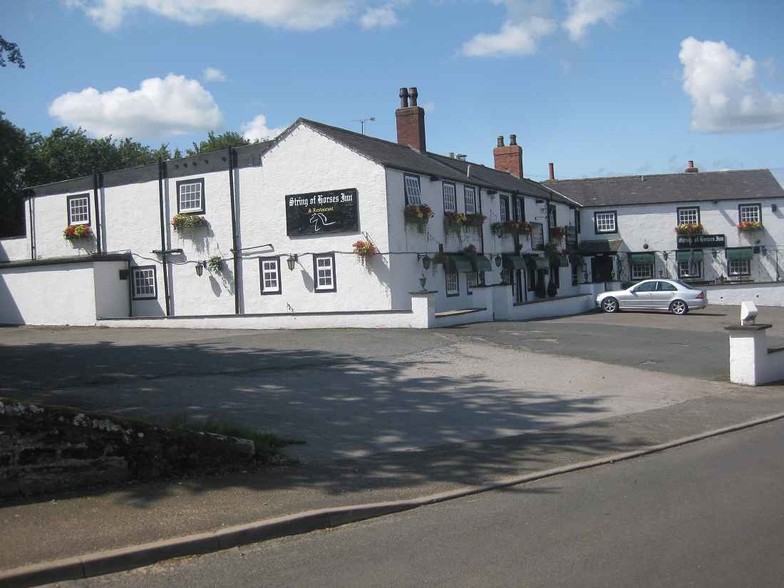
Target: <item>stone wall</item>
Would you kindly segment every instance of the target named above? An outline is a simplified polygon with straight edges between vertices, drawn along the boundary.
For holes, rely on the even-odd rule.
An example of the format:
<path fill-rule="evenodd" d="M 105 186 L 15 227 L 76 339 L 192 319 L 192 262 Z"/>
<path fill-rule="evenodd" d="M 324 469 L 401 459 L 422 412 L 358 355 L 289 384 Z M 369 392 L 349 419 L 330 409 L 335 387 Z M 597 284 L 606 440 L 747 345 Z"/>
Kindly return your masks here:
<path fill-rule="evenodd" d="M 246 464 L 254 460 L 253 442 L 204 433 L 174 431 L 114 417 L 86 414 L 69 408 L 47 407 L 0 399 L 0 498 L 48 493 L 66 489 L 81 488 L 133 480 L 148 480 Z"/>

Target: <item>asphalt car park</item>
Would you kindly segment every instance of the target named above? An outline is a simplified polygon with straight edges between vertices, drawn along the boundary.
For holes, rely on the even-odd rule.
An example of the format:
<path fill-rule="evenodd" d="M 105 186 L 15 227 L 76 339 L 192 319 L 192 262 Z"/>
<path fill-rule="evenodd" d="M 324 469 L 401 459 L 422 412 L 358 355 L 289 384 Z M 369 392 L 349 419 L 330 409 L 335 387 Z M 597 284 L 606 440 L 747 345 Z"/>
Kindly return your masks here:
<path fill-rule="evenodd" d="M 659 408 L 734 389 L 728 382 L 728 337 L 723 327 L 737 323 L 738 307 L 713 307 L 683 316 L 640 312 L 600 313 L 525 322 L 497 322 L 423 331 L 407 330 L 222 331 L 65 328 L 0 328 L 0 396 L 112 413 L 166 424 L 175 418 L 224 421 L 237 426 L 272 431 L 307 443 L 294 449 L 304 461 L 363 456 L 499 438 Z M 771 344 L 784 343 L 784 311 L 761 307 L 758 321 L 772 323 Z"/>

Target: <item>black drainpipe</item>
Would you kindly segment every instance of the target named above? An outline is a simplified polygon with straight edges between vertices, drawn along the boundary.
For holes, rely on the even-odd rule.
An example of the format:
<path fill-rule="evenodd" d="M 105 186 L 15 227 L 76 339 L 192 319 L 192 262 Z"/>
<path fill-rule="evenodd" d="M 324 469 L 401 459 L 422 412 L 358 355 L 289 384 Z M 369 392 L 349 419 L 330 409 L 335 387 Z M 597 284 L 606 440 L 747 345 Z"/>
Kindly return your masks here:
<path fill-rule="evenodd" d="M 97 249 L 97 254 L 103 254 L 102 239 L 102 228 L 99 203 L 99 172 L 95 171 L 93 173 L 93 190 L 94 200 L 95 222 Z"/>
<path fill-rule="evenodd" d="M 28 212 L 30 227 L 29 229 L 30 233 L 31 260 L 35 261 L 36 257 L 36 241 L 35 228 L 34 205 L 33 201 L 34 197 L 32 195 L 27 198 Z"/>
<path fill-rule="evenodd" d="M 236 161 L 236 150 L 229 146 L 228 151 L 229 166 L 228 164 L 229 177 L 230 199 L 230 205 L 232 232 L 232 247 L 234 282 L 235 315 L 241 314 L 241 293 L 239 287 L 239 274 L 241 267 L 240 251 L 239 242 L 237 231 L 237 223 L 235 197 L 234 172 Z"/>
<path fill-rule="evenodd" d="M 170 316 L 170 302 L 168 278 L 167 250 L 166 237 L 166 223 L 164 201 L 163 179 L 166 172 L 166 164 L 159 157 L 158 164 L 159 207 L 161 238 L 161 247 L 162 269 L 164 284 L 165 316 Z"/>

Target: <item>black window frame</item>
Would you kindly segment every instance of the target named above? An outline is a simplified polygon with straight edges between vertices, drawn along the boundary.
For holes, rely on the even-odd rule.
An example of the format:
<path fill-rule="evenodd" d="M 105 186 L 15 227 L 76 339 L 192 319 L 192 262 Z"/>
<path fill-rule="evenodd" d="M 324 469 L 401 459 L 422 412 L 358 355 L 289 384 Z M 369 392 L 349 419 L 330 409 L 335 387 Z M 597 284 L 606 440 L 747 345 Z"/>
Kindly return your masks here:
<path fill-rule="evenodd" d="M 404 196 L 406 205 L 418 205 L 422 204 L 422 198 L 421 179 L 419 175 L 415 174 L 409 174 L 405 173 L 404 176 Z M 408 186 L 407 179 L 415 179 L 418 187 L 419 192 L 418 197 L 419 202 L 412 202 L 409 196 L 409 191 Z"/>
<path fill-rule="evenodd" d="M 91 215 L 91 208 L 90 193 L 85 193 L 81 194 L 72 195 L 67 197 L 67 212 L 68 226 L 77 224 L 79 225 L 84 224 L 90 225 L 92 216 Z M 78 199 L 85 199 L 87 203 L 87 221 L 79 221 L 75 222 L 72 220 L 71 209 L 71 202 Z"/>
<path fill-rule="evenodd" d="M 516 197 L 514 201 L 513 214 L 513 220 L 525 222 L 526 218 L 525 211 L 525 202 L 523 197 Z"/>
<path fill-rule="evenodd" d="M 206 202 L 205 183 L 204 178 L 196 178 L 198 179 L 193 179 L 177 181 L 176 184 L 177 214 L 204 214 L 206 210 Z M 188 210 L 184 211 L 181 209 L 180 188 L 182 185 L 193 184 L 197 184 L 198 182 L 201 186 L 201 205 L 199 209 Z"/>
<path fill-rule="evenodd" d="M 758 214 L 758 221 L 757 222 L 762 223 L 762 204 L 753 202 L 751 203 L 742 203 L 738 204 L 738 224 L 744 222 L 741 218 L 741 207 L 756 207 Z"/>
<path fill-rule="evenodd" d="M 697 211 L 697 220 L 696 224 L 701 224 L 701 211 L 699 206 L 683 206 L 681 207 L 676 207 L 676 224 L 682 224 L 680 221 L 680 212 L 684 210 L 693 210 L 693 209 Z"/>
<path fill-rule="evenodd" d="M 499 218 L 501 222 L 505 222 L 511 220 L 511 210 L 509 196 L 499 196 Z"/>
<path fill-rule="evenodd" d="M 281 261 L 280 257 L 274 257 L 269 256 L 267 257 L 259 257 L 260 287 L 260 295 L 278 295 L 282 294 L 282 286 Z M 278 286 L 277 290 L 265 290 L 264 266 L 264 262 L 276 262 L 277 278 L 277 282 Z"/>
<path fill-rule="evenodd" d="M 334 252 L 327 253 L 313 254 L 313 287 L 315 293 L 332 293 L 337 292 L 337 276 L 335 258 Z M 332 278 L 332 286 L 330 289 L 324 288 L 319 288 L 318 283 L 318 259 L 331 258 Z"/>
<path fill-rule="evenodd" d="M 550 224 L 550 228 L 558 226 L 557 221 L 557 209 L 556 205 L 552 203 L 548 203 L 548 221 Z M 616 227 L 617 225 L 617 219 L 616 221 Z"/>
<path fill-rule="evenodd" d="M 618 219 L 617 210 L 605 210 L 603 211 L 595 211 L 593 220 L 594 222 L 594 233 L 598 235 L 603 234 L 618 234 Z M 611 214 L 613 217 L 615 226 L 613 230 L 604 230 L 600 231 L 598 228 L 597 219 L 597 215 L 601 214 Z"/>
<path fill-rule="evenodd" d="M 578 238 L 581 231 L 581 210 L 579 209 L 574 209 L 574 218 L 576 230 L 578 236 Z M 616 227 L 617 225 L 617 218 L 616 220 Z"/>
<path fill-rule="evenodd" d="M 444 212 L 457 212 L 458 208 L 457 203 L 457 197 L 456 184 L 453 182 L 442 182 L 442 194 L 443 208 Z M 454 203 L 454 208 L 447 208 L 446 193 L 446 187 L 450 185 L 453 191 Z M 421 194 L 421 188 L 420 190 L 420 196 Z"/>
<path fill-rule="evenodd" d="M 147 265 L 143 266 L 136 266 L 131 268 L 131 288 L 132 300 L 136 301 L 141 300 L 157 300 L 158 296 L 157 275 L 157 266 L 153 265 Z M 136 273 L 140 271 L 146 271 L 151 269 L 153 272 L 153 295 L 145 295 L 141 296 L 137 294 L 136 281 Z"/>

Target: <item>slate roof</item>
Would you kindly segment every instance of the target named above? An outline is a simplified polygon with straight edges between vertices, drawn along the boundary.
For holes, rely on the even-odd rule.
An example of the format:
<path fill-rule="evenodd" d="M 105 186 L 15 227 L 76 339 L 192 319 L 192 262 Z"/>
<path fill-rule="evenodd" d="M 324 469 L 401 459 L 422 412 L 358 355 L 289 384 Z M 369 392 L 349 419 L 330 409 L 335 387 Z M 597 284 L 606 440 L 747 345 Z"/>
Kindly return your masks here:
<path fill-rule="evenodd" d="M 566 180 L 547 180 L 544 184 L 587 207 L 594 207 L 673 203 L 687 203 L 705 201 L 738 200 L 753 200 L 784 197 L 784 190 L 768 169 L 683 173 L 642 176 L 631 176 Z"/>
<path fill-rule="evenodd" d="M 468 161 L 456 159 L 429 152 L 422 153 L 404 145 L 305 119 L 299 121 L 331 139 L 368 158 L 384 166 L 396 169 L 479 186 L 506 192 L 524 194 L 574 205 L 570 200 L 552 192 L 538 183 L 531 180 L 517 178 L 511 174 Z"/>

